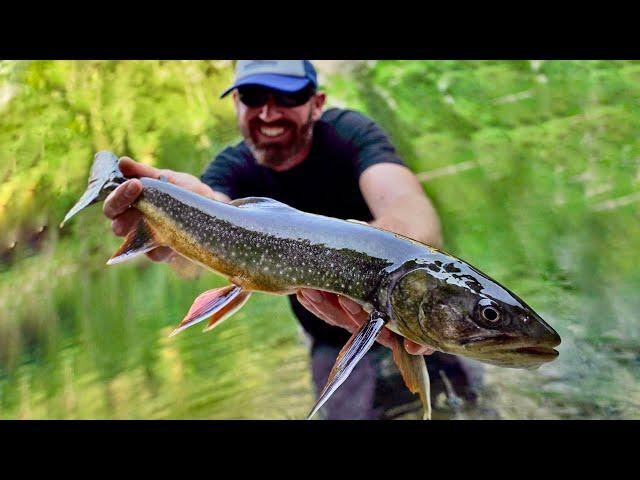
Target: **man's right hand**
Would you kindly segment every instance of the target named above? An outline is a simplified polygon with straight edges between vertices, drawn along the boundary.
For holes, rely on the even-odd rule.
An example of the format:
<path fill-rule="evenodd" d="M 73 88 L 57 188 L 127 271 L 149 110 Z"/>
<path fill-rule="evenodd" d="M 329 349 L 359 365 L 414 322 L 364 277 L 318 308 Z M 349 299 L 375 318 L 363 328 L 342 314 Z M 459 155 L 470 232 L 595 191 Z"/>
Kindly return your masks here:
<path fill-rule="evenodd" d="M 296 290 L 297 300 L 308 310 L 319 318 L 332 325 L 343 328 L 354 334 L 369 318 L 369 314 L 356 302 L 346 297 L 327 292 L 304 288 Z M 436 351 L 432 348 L 421 345 L 408 339 L 404 339 L 404 345 L 407 352 L 413 355 L 429 355 Z M 393 345 L 392 332 L 385 327 L 376 340 L 390 349 Z"/>
<path fill-rule="evenodd" d="M 140 194 L 143 188 L 142 184 L 136 177 L 146 177 L 158 179 L 163 175 L 169 182 L 198 194 L 220 201 L 227 202 L 231 201 L 226 195 L 216 192 L 193 175 L 166 169 L 160 169 L 139 163 L 127 157 L 121 157 L 119 161 L 119 168 L 124 175 L 129 178 L 134 177 L 122 184 L 106 198 L 103 207 L 103 212 L 106 217 L 112 220 L 112 229 L 114 234 L 121 237 L 126 236 L 137 223 L 141 215 L 137 209 L 129 207 Z M 152 260 L 157 262 L 168 261 L 175 253 L 169 247 L 159 247 L 145 254 Z"/>

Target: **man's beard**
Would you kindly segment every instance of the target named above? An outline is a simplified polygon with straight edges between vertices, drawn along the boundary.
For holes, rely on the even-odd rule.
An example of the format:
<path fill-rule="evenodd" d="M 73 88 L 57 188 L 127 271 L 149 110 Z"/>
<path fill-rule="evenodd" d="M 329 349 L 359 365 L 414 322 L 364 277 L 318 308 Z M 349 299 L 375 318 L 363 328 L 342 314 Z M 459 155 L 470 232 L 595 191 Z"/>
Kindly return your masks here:
<path fill-rule="evenodd" d="M 267 167 L 277 167 L 284 164 L 310 144 L 312 139 L 314 122 L 311 118 L 311 111 L 308 120 L 297 129 L 292 122 L 286 122 L 286 127 L 290 132 L 290 139 L 285 143 L 256 143 L 252 137 L 251 132 L 255 131 L 264 123 L 259 120 L 255 120 L 249 125 L 249 130 L 245 136 L 245 140 L 248 147 L 259 165 Z M 269 125 L 272 126 L 277 126 L 278 122 Z M 284 122 L 279 125 L 285 125 Z"/>

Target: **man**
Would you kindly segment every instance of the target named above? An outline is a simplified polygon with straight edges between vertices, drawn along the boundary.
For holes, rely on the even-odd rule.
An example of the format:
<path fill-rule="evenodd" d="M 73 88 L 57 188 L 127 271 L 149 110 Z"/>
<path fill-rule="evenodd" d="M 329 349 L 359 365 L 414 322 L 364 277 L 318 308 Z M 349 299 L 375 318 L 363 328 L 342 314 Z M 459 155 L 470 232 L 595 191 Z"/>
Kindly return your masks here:
<path fill-rule="evenodd" d="M 442 242 L 438 217 L 416 177 L 403 164 L 386 136 L 376 124 L 359 113 L 340 109 L 323 110 L 326 95 L 318 90 L 316 71 L 308 60 L 252 60 L 237 62 L 235 83 L 221 95 L 232 93 L 243 141 L 222 151 L 206 169 L 201 181 L 189 174 L 157 169 L 137 163 L 130 159 L 121 159 L 120 168 L 126 176 L 166 177 L 171 182 L 205 196 L 224 202 L 248 196 L 261 196 L 273 198 L 303 211 L 346 219 L 357 219 L 438 247 Z M 374 346 L 320 412 L 327 419 L 366 419 L 389 418 L 420 409 L 416 396 L 409 393 L 392 361 L 390 332 L 385 329 L 379 338 L 380 345 Z M 318 394 L 323 387 L 337 355 L 350 336 L 368 317 L 357 303 L 334 294 L 302 288 L 296 295 L 290 296 L 292 309 L 311 340 L 312 377 Z M 122 237 L 133 227 L 139 213 L 128 207 L 143 188 L 138 180 L 129 180 L 105 199 L 104 214 L 111 219 L 114 233 Z M 437 353 L 428 365 L 436 388 L 441 370 L 453 377 L 453 384 L 468 390 L 471 386 L 468 373 L 456 358 Z M 167 261 L 174 254 L 169 248 L 163 248 L 147 253 L 153 261 Z M 413 355 L 432 354 L 432 350 L 405 339 L 405 348 Z"/>

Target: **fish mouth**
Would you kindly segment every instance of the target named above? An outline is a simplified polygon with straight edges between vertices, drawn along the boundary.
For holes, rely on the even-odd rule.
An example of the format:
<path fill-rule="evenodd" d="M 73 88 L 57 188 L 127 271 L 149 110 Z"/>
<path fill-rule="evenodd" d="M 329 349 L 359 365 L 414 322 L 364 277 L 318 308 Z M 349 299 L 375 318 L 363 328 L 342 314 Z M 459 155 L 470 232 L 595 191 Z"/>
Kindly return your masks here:
<path fill-rule="evenodd" d="M 532 347 L 523 347 L 504 350 L 505 355 L 504 358 L 505 366 L 520 368 L 538 368 L 543 364 L 553 361 L 559 356 L 559 352 L 551 347 L 543 346 L 536 346 Z M 498 362 L 502 361 L 499 353 L 495 358 Z"/>
<path fill-rule="evenodd" d="M 561 343 L 554 338 L 548 342 L 533 344 L 530 342 L 522 342 L 511 336 L 499 336 L 488 339 L 474 339 L 465 343 L 464 347 L 469 353 L 474 352 L 471 356 L 486 362 L 502 366 L 518 368 L 535 368 L 545 363 L 555 360 L 558 356 L 559 352 L 553 348 Z"/>
<path fill-rule="evenodd" d="M 551 347 L 543 346 L 535 346 L 533 347 L 525 347 L 517 348 L 513 349 L 514 352 L 530 356 L 539 357 L 548 357 L 552 359 L 558 356 L 559 352 Z"/>

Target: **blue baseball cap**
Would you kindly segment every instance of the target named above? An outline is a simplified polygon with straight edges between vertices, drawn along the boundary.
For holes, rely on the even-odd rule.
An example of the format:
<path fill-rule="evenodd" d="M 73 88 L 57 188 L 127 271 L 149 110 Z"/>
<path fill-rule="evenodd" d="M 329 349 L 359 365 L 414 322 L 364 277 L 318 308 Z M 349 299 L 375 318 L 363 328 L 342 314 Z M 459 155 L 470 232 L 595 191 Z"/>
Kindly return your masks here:
<path fill-rule="evenodd" d="M 317 89 L 317 73 L 309 60 L 240 60 L 236 63 L 234 84 L 222 93 L 221 99 L 233 90 L 241 86 L 250 85 L 260 86 L 286 92 L 296 92 L 311 84 Z"/>

